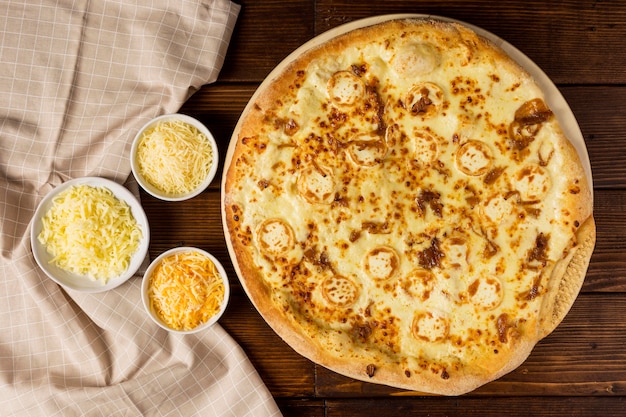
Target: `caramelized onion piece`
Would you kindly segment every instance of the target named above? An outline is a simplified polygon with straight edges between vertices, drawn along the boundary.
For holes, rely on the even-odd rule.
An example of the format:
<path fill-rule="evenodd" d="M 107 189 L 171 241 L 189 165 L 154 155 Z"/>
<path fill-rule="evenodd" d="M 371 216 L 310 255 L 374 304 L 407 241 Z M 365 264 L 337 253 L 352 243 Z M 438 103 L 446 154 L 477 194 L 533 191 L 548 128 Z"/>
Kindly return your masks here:
<path fill-rule="evenodd" d="M 440 241 L 436 238 L 431 239 L 431 246 L 425 249 L 417 254 L 418 258 L 418 263 L 421 268 L 428 270 L 437 267 L 441 266 L 441 260 L 445 255 L 440 249 Z"/>
<path fill-rule="evenodd" d="M 515 112 L 514 119 L 509 128 L 509 136 L 517 150 L 523 150 L 532 142 L 540 130 L 543 124 L 551 118 L 553 114 L 542 99 L 536 98 L 522 104 Z"/>
<path fill-rule="evenodd" d="M 524 125 L 528 125 L 539 124 L 549 120 L 553 113 L 547 106 L 543 100 L 539 98 L 537 98 L 526 102 L 519 107 L 515 113 L 515 121 L 517 121 Z"/>
<path fill-rule="evenodd" d="M 362 230 L 366 230 L 372 234 L 387 234 L 391 233 L 391 229 L 388 221 L 383 222 L 367 221 L 362 223 Z"/>
<path fill-rule="evenodd" d="M 427 206 L 431 209 L 434 215 L 440 218 L 444 217 L 443 216 L 443 205 L 440 200 L 441 195 L 438 192 L 430 190 L 422 190 L 420 194 L 416 199 L 417 204 L 421 214 L 423 215 Z"/>

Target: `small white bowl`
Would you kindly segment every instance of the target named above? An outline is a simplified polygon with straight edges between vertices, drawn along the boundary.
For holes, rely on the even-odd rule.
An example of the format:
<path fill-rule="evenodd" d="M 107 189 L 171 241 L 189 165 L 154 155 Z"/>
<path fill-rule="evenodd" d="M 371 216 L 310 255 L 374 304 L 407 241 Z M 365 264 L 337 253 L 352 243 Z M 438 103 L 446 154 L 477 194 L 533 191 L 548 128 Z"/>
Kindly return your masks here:
<path fill-rule="evenodd" d="M 196 119 L 186 115 L 176 113 L 160 116 L 153 119 L 147 123 L 139 130 L 134 139 L 131 147 L 130 156 L 131 167 L 134 177 L 142 188 L 148 193 L 154 197 L 166 201 L 181 201 L 193 198 L 205 190 L 212 182 L 217 172 L 219 160 L 218 146 L 213 136 L 206 126 Z M 174 195 L 166 193 L 160 190 L 145 179 L 140 172 L 139 165 L 137 158 L 137 152 L 140 140 L 144 132 L 160 123 L 175 120 L 181 121 L 195 127 L 200 132 L 204 134 L 208 140 L 212 149 L 212 164 L 207 176 L 199 185 L 198 187 L 185 194 Z"/>
<path fill-rule="evenodd" d="M 229 300 L 230 292 L 229 281 L 225 270 L 222 264 L 211 254 L 201 249 L 194 247 L 178 247 L 166 251 L 161 254 L 151 262 L 144 275 L 142 282 L 141 295 L 144 308 L 153 321 L 162 328 L 172 333 L 185 334 L 195 333 L 201 331 L 210 327 L 218 321 L 225 311 Z M 211 317 L 205 322 L 190 330 L 177 330 L 170 327 L 160 319 L 150 304 L 149 291 L 150 279 L 154 271 L 163 259 L 175 254 L 184 252 L 196 252 L 206 257 L 214 263 L 219 273 L 224 285 L 224 298 L 217 313 Z"/>
<path fill-rule="evenodd" d="M 134 195 L 125 187 L 113 181 L 98 177 L 85 177 L 70 180 L 58 186 L 46 195 L 37 208 L 34 215 L 31 230 L 31 245 L 34 257 L 37 263 L 47 276 L 59 284 L 70 289 L 83 292 L 95 293 L 107 291 L 121 285 L 134 275 L 141 266 L 147 255 L 150 238 L 150 232 L 147 217 L 141 205 Z M 56 196 L 69 188 L 78 185 L 88 185 L 94 187 L 106 187 L 120 200 L 124 201 L 130 206 L 133 216 L 141 228 L 142 236 L 138 249 L 131 258 L 128 269 L 120 275 L 109 279 L 105 285 L 102 281 L 97 281 L 85 276 L 73 273 L 63 269 L 50 262 L 52 258 L 51 254 L 47 252 L 46 247 L 37 239 L 43 228 L 42 219 L 52 206 Z"/>

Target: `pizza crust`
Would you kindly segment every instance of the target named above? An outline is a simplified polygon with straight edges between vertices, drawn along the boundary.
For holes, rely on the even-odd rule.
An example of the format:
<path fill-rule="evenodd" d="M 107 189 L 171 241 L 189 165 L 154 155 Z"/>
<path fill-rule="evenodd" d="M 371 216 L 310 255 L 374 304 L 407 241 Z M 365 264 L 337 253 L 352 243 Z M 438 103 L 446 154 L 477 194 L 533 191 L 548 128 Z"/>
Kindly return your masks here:
<path fill-rule="evenodd" d="M 569 255 L 560 261 L 551 276 L 550 296 L 545 297 L 540 315 L 542 319 L 538 340 L 552 333 L 565 317 L 572 306 L 584 282 L 589 262 L 595 246 L 596 232 L 594 219 L 590 216 L 576 232 L 576 246 Z"/>
<path fill-rule="evenodd" d="M 592 214 L 592 193 L 576 150 L 563 134 L 555 118 L 536 110 L 532 117 L 541 118 L 541 133 L 533 132 L 533 138 L 548 134 L 550 146 L 546 150 L 523 143 L 510 165 L 519 164 L 519 178 L 525 184 L 517 199 L 545 199 L 559 205 L 566 226 L 557 230 L 570 236 L 545 237 L 540 232 L 531 255 L 520 255 L 519 263 L 541 264 L 544 272 L 525 296 L 529 305 L 537 305 L 535 312 L 516 319 L 515 310 L 502 308 L 499 316 L 491 318 L 490 330 L 500 342 L 495 348 L 472 346 L 466 355 L 450 354 L 440 340 L 451 341 L 447 321 L 429 312 L 415 314 L 412 335 L 408 329 L 395 338 L 389 334 L 400 317 L 386 317 L 374 300 L 360 310 L 366 316 L 376 316 L 378 326 L 390 325 L 389 331 L 369 327 L 369 321 L 360 328 L 358 316 L 350 328 L 341 325 L 342 310 L 387 286 L 386 280 L 396 272 L 382 258 L 376 286 L 369 286 L 359 277 L 337 275 L 325 252 L 320 253 L 306 247 L 307 236 L 316 233 L 317 225 L 310 219 L 302 219 L 306 224 L 297 224 L 299 206 L 279 207 L 265 194 L 292 192 L 311 204 L 325 205 L 342 204 L 338 197 L 328 200 L 327 188 L 333 185 L 334 177 L 325 182 L 311 178 L 301 181 L 282 178 L 280 187 L 268 179 L 285 162 L 271 156 L 284 147 L 296 146 L 290 138 L 311 115 L 299 114 L 292 118 L 284 108 L 284 101 L 310 80 L 309 65 L 320 60 L 331 66 L 334 59 L 355 45 L 366 45 L 373 39 L 390 36 L 401 39 L 416 27 L 427 26 L 429 30 L 422 31 L 416 46 L 421 58 L 416 60 L 411 51 L 386 57 L 391 63 L 390 71 L 401 71 L 419 79 L 443 63 L 430 45 L 442 45 L 459 51 L 459 67 L 477 58 L 487 67 L 497 61 L 501 77 L 515 76 L 516 83 L 539 98 L 543 95 L 530 76 L 501 50 L 461 25 L 428 20 L 399 20 L 357 30 L 331 40 L 300 55 L 258 93 L 243 115 L 234 136 L 235 144 L 226 165 L 223 192 L 223 215 L 229 248 L 244 289 L 265 320 L 294 350 L 318 364 L 355 379 L 423 392 L 451 395 L 466 393 L 515 369 L 528 357 L 536 343 L 551 332 L 565 317 L 581 288 L 595 242 L 595 226 Z M 352 66 L 350 74 L 344 74 L 325 87 L 331 92 L 329 102 L 337 108 L 336 117 L 342 117 L 355 99 L 367 94 L 367 87 L 358 85 L 361 68 Z M 403 97 L 400 107 L 412 109 L 425 120 L 450 111 L 448 98 L 444 95 L 437 101 L 435 88 L 423 84 Z M 379 177 L 375 170 L 381 159 L 388 158 L 395 139 L 387 137 L 384 149 L 379 147 L 375 139 L 359 137 L 357 154 L 347 151 L 346 163 L 361 165 L 360 171 L 367 169 L 372 180 Z M 295 274 L 293 266 L 299 259 L 311 274 L 318 274 L 317 282 L 330 282 L 345 293 L 328 294 L 321 290 L 323 301 L 315 301 L 317 290 L 298 283 L 303 298 L 291 299 L 281 291 L 289 282 L 288 273 Z M 468 176 L 480 176 L 502 164 L 495 156 L 500 151 L 492 147 L 487 151 L 463 153 L 461 170 Z M 268 252 L 255 229 L 265 217 L 284 222 L 291 231 L 268 240 L 278 249 Z M 441 138 L 428 128 L 433 143 L 412 162 L 420 170 L 433 170 L 441 156 L 435 148 L 451 138 Z M 417 197 L 417 208 L 436 225 L 442 209 L 436 192 L 429 191 Z M 440 351 L 441 360 L 426 360 L 405 352 L 399 345 L 412 337 L 423 339 L 430 347 L 428 358 Z M 483 297 L 488 310 L 501 303 L 512 303 L 511 298 L 491 289 L 500 286 L 497 278 Z M 551 238 L 566 242 L 561 257 L 546 261 L 545 245 Z M 462 231 L 460 241 L 468 234 L 485 236 L 497 235 L 498 226 L 466 224 L 472 231 Z M 390 225 L 361 220 L 369 237 L 387 233 Z M 439 267 L 437 255 L 440 243 L 434 241 L 422 252 L 429 262 Z M 473 135 L 472 125 L 460 123 L 454 133 L 463 144 Z M 546 171 L 547 185 L 537 180 L 554 159 L 560 168 L 558 175 Z M 525 162 L 532 146 L 539 156 L 539 163 L 530 168 Z M 469 297 L 483 282 L 477 282 L 458 294 L 461 299 Z M 314 163 L 312 169 L 325 178 L 331 169 Z M 446 250 L 459 250 L 459 256 L 469 256 L 450 238 Z M 425 294 L 433 291 L 425 280 L 415 287 Z M 316 316 L 316 304 L 329 304 L 321 317 Z M 284 268 L 282 276 L 269 277 L 267 270 Z M 377 129 L 373 112 L 362 119 Z M 273 134 L 288 138 L 280 146 L 273 143 Z M 290 162 L 297 166 L 309 162 L 306 155 Z M 466 335 L 476 331 L 471 318 Z M 522 216 L 537 216 L 536 210 L 530 210 Z M 254 161 L 266 159 L 265 165 L 257 166 Z M 422 322 L 431 327 L 423 335 Z M 448 252 L 443 262 L 450 262 L 452 252 Z M 335 327 L 326 326 L 325 320 L 336 322 Z M 242 185 L 246 176 L 255 180 Z M 516 180 L 514 174 L 507 174 L 510 182 Z M 344 257 L 345 263 L 352 265 L 352 258 Z M 477 155 L 487 159 L 476 162 Z M 473 105 L 466 104 L 471 114 Z M 283 248 L 292 239 L 293 245 Z"/>

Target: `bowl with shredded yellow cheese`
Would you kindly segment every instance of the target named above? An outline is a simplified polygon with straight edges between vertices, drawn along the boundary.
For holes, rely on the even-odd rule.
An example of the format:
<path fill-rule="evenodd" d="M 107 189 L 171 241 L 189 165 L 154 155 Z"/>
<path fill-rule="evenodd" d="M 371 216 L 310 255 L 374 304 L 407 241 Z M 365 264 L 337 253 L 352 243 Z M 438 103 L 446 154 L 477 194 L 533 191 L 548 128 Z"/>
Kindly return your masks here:
<path fill-rule="evenodd" d="M 164 252 L 151 262 L 144 275 L 142 283 L 142 302 L 146 310 L 155 323 L 166 330 L 176 333 L 195 333 L 211 326 L 218 321 L 225 311 L 230 293 L 229 281 L 223 266 L 212 254 L 195 247 L 177 247 Z"/>
<path fill-rule="evenodd" d="M 137 272 L 147 257 L 149 242 L 149 226 L 145 212 L 136 197 L 124 186 L 106 178 L 96 177 L 85 177 L 70 180 L 58 186 L 45 196 L 36 209 L 31 230 L 31 245 L 34 257 L 38 265 L 52 280 L 69 289 L 85 292 L 103 292 L 117 287 L 125 282 Z"/>
<path fill-rule="evenodd" d="M 182 114 L 168 114 L 156 118 L 147 123 L 138 131 L 131 148 L 131 169 L 137 181 L 143 189 L 154 197 L 167 201 L 181 201 L 195 197 L 207 188 L 213 180 L 216 174 L 218 166 L 218 148 L 215 140 L 208 128 L 195 118 Z"/>

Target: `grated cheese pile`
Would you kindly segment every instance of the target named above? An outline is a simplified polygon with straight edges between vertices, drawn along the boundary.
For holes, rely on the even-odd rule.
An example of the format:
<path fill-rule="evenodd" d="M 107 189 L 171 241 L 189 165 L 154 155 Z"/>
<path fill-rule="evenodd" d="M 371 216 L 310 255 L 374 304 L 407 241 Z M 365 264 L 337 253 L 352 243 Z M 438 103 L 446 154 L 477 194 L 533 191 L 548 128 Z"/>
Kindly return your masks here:
<path fill-rule="evenodd" d="M 215 265 L 209 258 L 195 251 L 190 251 L 170 255 L 162 260 L 155 269 L 150 279 L 149 286 L 149 294 L 150 306 L 160 319 L 169 327 L 176 330 L 190 330 L 204 323 L 219 312 L 225 291 L 224 283 Z"/>
<path fill-rule="evenodd" d="M 146 181 L 159 190 L 170 195 L 181 195 L 192 191 L 198 187 L 207 176 L 213 163 L 213 154 L 211 145 L 207 137 L 194 126 L 179 120 L 172 120 L 158 123 L 153 127 L 145 131 L 141 137 L 137 149 L 137 159 L 139 171 Z"/>
<path fill-rule="evenodd" d="M 141 228 L 133 216 L 130 208 L 126 202 L 119 200 L 107 187 L 94 187 L 87 185 L 77 185 L 63 191 L 54 199 L 51 206 L 42 219 L 42 229 L 37 239 L 45 246 L 47 251 L 53 256 L 50 262 L 69 272 L 85 276 L 93 280 L 101 280 L 104 285 L 112 278 L 124 273 L 129 266 L 132 255 L 138 250 L 142 234 Z"/>

